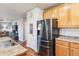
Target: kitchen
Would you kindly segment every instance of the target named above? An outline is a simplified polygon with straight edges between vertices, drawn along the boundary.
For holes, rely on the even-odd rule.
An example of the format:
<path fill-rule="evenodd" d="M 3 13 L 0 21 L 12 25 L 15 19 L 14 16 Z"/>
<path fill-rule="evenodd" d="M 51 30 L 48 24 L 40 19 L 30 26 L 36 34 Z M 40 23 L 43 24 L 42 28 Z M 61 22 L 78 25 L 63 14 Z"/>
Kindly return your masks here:
<path fill-rule="evenodd" d="M 46 22 L 48 23 L 45 23 L 45 24 L 41 26 L 41 25 L 36 25 L 38 26 L 37 33 L 37 42 L 36 42 L 38 46 L 37 47 L 37 51 L 35 52 L 38 52 L 39 55 L 44 56 L 50 56 L 52 55 L 50 53 L 54 51 L 54 54 L 51 56 L 54 56 L 54 55 L 57 56 L 79 56 L 79 51 L 78 53 L 79 49 L 78 51 L 79 47 L 78 49 L 79 45 L 78 40 L 79 34 L 78 36 L 79 31 L 78 26 L 79 28 L 78 24 L 79 25 L 78 21 L 79 17 L 78 16 L 78 12 L 77 12 L 79 9 L 78 7 L 79 5 L 78 3 L 66 3 L 62 4 L 56 4 L 56 5 L 52 7 L 52 6 L 48 8 L 43 11 L 43 20 L 45 21 L 41 21 L 41 19 L 38 23 L 40 22 L 42 24 L 42 22 Z M 58 23 L 59 35 L 60 36 L 54 39 L 55 40 L 54 45 L 55 45 L 54 49 L 48 51 L 47 49 L 48 49 L 47 45 L 43 39 L 46 39 L 46 42 L 51 39 L 50 37 L 52 36 L 50 34 L 52 33 L 48 34 L 47 33 L 49 33 L 51 30 L 48 32 L 49 29 L 51 29 L 50 24 L 49 26 L 48 21 L 53 20 L 51 19 L 55 20 L 55 18 Z M 34 49 L 33 44 L 28 42 L 28 39 L 27 41 L 27 46 L 28 46 L 35 50 L 36 50 L 36 49 Z M 49 27 L 43 28 L 42 27 L 42 26 L 46 26 L 46 25 Z M 42 28 L 40 31 L 40 26 Z M 50 47 L 53 46 L 52 44 Z M 47 36 L 44 35 L 46 34 Z M 43 40 L 43 44 L 42 42 Z M 28 14 L 27 15 L 28 17 Z M 41 36 L 43 37 L 40 37 Z M 39 37 L 41 38 L 38 38 Z M 40 47 L 41 46 L 43 47 Z"/>
<path fill-rule="evenodd" d="M 78 9 L 79 11 L 78 5 L 79 7 L 79 3 L 33 3 L 35 4 L 29 3 L 30 4 L 25 3 L 21 4 L 20 3 L 17 3 L 13 4 L 1 4 L 0 7 L 2 7 L 3 5 L 3 7 L 0 11 L 1 11 L 0 18 L 0 56 L 28 56 L 28 50 L 29 52 L 29 56 L 79 56 L 79 21 L 78 23 L 79 16 Z M 31 52 L 27 49 L 29 48 L 34 51 L 32 52 Z M 36 53 L 36 55 L 32 55 L 32 53 Z M 12 10 L 9 10 L 10 8 Z M 28 7 L 29 4 L 29 9 Z M 9 9 L 7 9 L 8 7 Z M 22 7 L 19 7 L 20 6 Z"/>
<path fill-rule="evenodd" d="M 78 12 L 77 12 L 79 8 L 78 7 L 79 4 L 77 3 L 73 3 L 69 4 L 63 4 L 59 5 L 54 8 L 50 8 L 45 11 L 44 15 L 44 19 L 52 17 L 53 18 L 59 19 L 58 20 L 58 28 L 60 28 L 59 37 L 55 39 L 55 55 L 58 56 L 79 56 L 79 53 L 78 50 L 79 52 L 78 47 L 79 43 L 78 42 L 78 36 L 79 38 L 78 33 L 79 32 L 78 25 L 79 25 L 78 20 L 79 16 L 78 18 Z"/>

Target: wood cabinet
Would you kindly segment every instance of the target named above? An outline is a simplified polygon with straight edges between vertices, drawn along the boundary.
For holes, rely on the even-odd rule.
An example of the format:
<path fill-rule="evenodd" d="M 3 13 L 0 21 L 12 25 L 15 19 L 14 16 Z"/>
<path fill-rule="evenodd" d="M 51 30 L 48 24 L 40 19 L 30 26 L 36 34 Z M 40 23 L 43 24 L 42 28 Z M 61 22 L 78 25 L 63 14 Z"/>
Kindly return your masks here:
<path fill-rule="evenodd" d="M 64 27 L 68 27 L 69 23 L 69 10 L 70 12 L 69 4 L 61 4 L 61 5 L 50 8 L 45 10 L 44 15 L 44 19 L 50 18 L 57 19 L 58 19 L 58 26 L 59 28 Z"/>
<path fill-rule="evenodd" d="M 71 15 L 70 13 L 71 21 L 71 25 L 74 27 L 79 27 L 79 3 L 75 3 L 70 5 L 71 7 L 71 12 L 70 10 Z"/>
<path fill-rule="evenodd" d="M 70 49 L 70 56 L 79 56 L 79 49 L 75 49 L 74 48 Z"/>
<path fill-rule="evenodd" d="M 79 43 L 73 42 L 75 41 L 71 42 L 70 40 L 68 41 L 63 41 L 64 39 L 60 40 L 56 40 L 55 49 L 55 55 L 58 56 L 79 56 Z M 57 39 L 59 39 L 58 37 Z"/>
<path fill-rule="evenodd" d="M 57 15 L 58 12 L 57 7 L 54 7 L 50 9 L 50 18 L 57 19 L 58 17 L 58 13 Z"/>
<path fill-rule="evenodd" d="M 56 44 L 56 56 L 69 56 L 69 47 L 62 45 Z"/>
<path fill-rule="evenodd" d="M 56 46 L 55 44 L 56 49 L 55 51 L 56 53 L 55 52 L 56 56 L 69 56 L 69 42 L 64 41 L 60 40 L 56 40 Z"/>
<path fill-rule="evenodd" d="M 63 4 L 59 6 L 58 11 L 58 26 L 59 28 L 64 27 L 68 27 L 69 23 L 69 8 L 68 4 Z"/>
<path fill-rule="evenodd" d="M 43 14 L 44 21 L 46 19 L 48 19 L 50 18 L 50 9 L 46 9 Z"/>
<path fill-rule="evenodd" d="M 58 27 L 61 28 L 70 28 L 68 27 L 72 28 L 79 27 L 79 3 L 68 3 L 70 4 L 66 3 L 68 4 L 61 4 L 57 6 L 46 9 L 44 13 L 44 19 L 52 18 L 57 19 L 58 19 Z"/>
<path fill-rule="evenodd" d="M 70 42 L 70 56 L 79 56 L 79 43 L 76 43 Z"/>
<path fill-rule="evenodd" d="M 52 8 L 46 9 L 43 14 L 44 15 L 44 19 L 48 19 L 52 18 L 53 19 L 57 19 L 58 15 L 57 12 L 58 14 L 57 10 L 58 11 L 56 6 L 56 8 L 54 7 Z"/>
<path fill-rule="evenodd" d="M 59 28 L 66 27 L 66 28 L 69 27 L 76 28 L 74 27 L 79 27 L 79 11 L 78 13 L 79 9 L 79 4 L 77 3 L 73 3 L 69 4 L 63 4 L 59 6 L 58 11 L 58 18 L 59 22 L 58 20 L 58 26 Z"/>
<path fill-rule="evenodd" d="M 70 42 L 70 48 L 72 48 L 79 49 L 79 43 Z"/>
<path fill-rule="evenodd" d="M 69 46 L 69 42 L 60 40 L 56 40 L 56 44 L 57 44 L 65 46 Z"/>

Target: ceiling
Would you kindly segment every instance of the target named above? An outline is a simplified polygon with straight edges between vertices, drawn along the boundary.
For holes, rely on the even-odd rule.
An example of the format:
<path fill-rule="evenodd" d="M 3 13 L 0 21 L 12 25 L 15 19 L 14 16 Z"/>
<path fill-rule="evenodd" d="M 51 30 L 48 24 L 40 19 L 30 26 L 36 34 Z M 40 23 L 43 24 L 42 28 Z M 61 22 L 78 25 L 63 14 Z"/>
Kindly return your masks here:
<path fill-rule="evenodd" d="M 4 19 L 5 20 L 15 20 L 21 18 L 23 14 L 32 9 L 36 7 L 38 7 L 42 9 L 45 9 L 58 4 L 54 3 L 0 3 L 0 20 Z"/>

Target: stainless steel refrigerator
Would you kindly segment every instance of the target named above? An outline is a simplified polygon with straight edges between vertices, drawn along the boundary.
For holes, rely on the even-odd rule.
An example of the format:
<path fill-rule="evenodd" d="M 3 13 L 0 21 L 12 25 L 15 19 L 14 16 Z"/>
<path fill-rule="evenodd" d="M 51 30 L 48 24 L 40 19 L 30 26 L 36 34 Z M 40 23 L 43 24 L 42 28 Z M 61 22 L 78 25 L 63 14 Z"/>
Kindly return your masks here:
<path fill-rule="evenodd" d="M 47 19 L 45 20 L 41 20 L 37 22 L 37 46 L 38 54 L 41 56 L 54 56 L 55 54 L 55 37 L 56 39 L 59 35 L 58 23 L 57 19 Z"/>

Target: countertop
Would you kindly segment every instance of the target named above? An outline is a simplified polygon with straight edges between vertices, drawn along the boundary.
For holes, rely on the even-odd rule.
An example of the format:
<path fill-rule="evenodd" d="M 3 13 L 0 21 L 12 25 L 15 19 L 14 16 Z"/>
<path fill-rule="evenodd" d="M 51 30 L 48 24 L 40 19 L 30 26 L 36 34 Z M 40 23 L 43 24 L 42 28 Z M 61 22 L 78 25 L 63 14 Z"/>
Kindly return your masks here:
<path fill-rule="evenodd" d="M 0 37 L 0 42 L 10 40 L 14 42 L 15 44 L 16 42 L 16 45 L 5 48 L 0 47 L 0 56 L 14 56 L 22 53 L 27 51 L 27 49 L 26 49 L 19 44 L 15 41 L 8 37 Z"/>
<path fill-rule="evenodd" d="M 79 37 L 75 37 L 67 36 L 58 36 L 60 37 L 56 38 L 56 40 L 61 40 L 70 42 L 79 43 Z"/>

